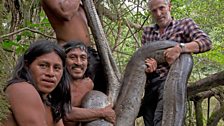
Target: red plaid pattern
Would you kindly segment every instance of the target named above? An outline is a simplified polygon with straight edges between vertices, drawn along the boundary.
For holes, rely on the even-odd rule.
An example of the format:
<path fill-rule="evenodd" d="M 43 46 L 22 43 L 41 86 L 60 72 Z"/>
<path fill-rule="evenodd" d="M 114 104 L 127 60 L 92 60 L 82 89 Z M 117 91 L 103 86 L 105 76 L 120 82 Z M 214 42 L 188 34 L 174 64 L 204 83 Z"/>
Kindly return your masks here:
<path fill-rule="evenodd" d="M 199 51 L 193 53 L 199 53 L 207 51 L 211 49 L 211 41 L 208 36 L 208 35 L 203 32 L 193 20 L 189 18 L 184 18 L 186 19 L 178 20 L 173 20 L 168 27 L 167 27 L 162 35 L 159 33 L 159 29 L 158 25 L 150 26 L 145 27 L 142 36 L 142 45 L 143 45 L 148 42 L 150 42 L 162 40 L 169 40 L 181 43 L 187 43 L 192 41 L 196 41 L 198 43 L 199 47 Z M 157 70 L 155 71 L 162 77 L 166 75 L 167 75 L 169 67 L 168 65 L 159 65 Z"/>

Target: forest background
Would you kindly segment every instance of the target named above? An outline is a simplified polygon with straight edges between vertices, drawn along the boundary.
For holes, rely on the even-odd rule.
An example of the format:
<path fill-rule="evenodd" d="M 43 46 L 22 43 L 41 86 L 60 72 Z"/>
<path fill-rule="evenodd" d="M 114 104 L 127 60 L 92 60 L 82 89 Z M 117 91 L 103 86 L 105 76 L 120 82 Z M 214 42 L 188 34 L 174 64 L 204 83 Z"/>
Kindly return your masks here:
<path fill-rule="evenodd" d="M 213 47 L 211 51 L 201 54 L 193 55 L 194 61 L 194 67 L 188 82 L 188 94 L 187 111 L 185 123 L 186 126 L 198 126 L 209 125 L 213 126 L 220 125 L 224 125 L 223 121 L 224 115 L 224 87 L 222 86 L 224 83 L 224 8 L 224 0 L 172 0 L 172 15 L 175 19 L 179 19 L 188 17 L 193 19 L 200 27 L 203 30 L 208 34 L 212 41 Z M 0 123 L 8 111 L 8 104 L 4 97 L 3 88 L 12 71 L 17 59 L 29 45 L 32 42 L 39 39 L 46 39 L 55 40 L 55 35 L 51 27 L 47 18 L 40 5 L 40 0 L 1 0 L 0 3 L 0 82 Z M 95 0 L 95 5 L 111 50 L 121 73 L 123 72 L 127 63 L 132 55 L 141 45 L 142 27 L 153 24 L 147 5 L 147 0 Z M 138 119 L 136 122 L 137 126 L 142 126 L 142 120 Z"/>

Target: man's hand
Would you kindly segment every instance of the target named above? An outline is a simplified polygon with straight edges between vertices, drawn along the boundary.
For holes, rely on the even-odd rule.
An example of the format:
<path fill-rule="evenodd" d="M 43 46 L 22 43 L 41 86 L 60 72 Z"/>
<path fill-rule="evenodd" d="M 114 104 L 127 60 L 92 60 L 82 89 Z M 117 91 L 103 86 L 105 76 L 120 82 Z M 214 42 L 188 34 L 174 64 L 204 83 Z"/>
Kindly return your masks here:
<path fill-rule="evenodd" d="M 145 71 L 147 72 L 145 73 L 151 73 L 155 71 L 157 67 L 157 63 L 155 59 L 151 58 L 147 58 L 145 61 L 145 63 L 147 67 Z"/>
<path fill-rule="evenodd" d="M 166 59 L 166 61 L 167 61 L 169 65 L 173 64 L 175 61 L 180 55 L 182 50 L 179 45 L 179 44 L 171 48 L 169 48 L 164 51 L 164 55 Z"/>
<path fill-rule="evenodd" d="M 112 105 L 111 104 L 109 105 L 104 108 L 103 107 L 103 111 L 104 119 L 114 124 L 116 120 L 116 116 L 115 112 L 112 108 Z"/>

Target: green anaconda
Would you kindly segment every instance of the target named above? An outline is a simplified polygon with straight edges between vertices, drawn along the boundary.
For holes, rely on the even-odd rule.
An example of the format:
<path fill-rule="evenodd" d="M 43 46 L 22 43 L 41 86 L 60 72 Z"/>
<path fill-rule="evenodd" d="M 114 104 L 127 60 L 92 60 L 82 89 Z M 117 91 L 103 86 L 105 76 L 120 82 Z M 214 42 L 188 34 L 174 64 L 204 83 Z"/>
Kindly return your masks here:
<path fill-rule="evenodd" d="M 146 79 L 145 68 L 146 68 L 145 61 L 146 57 L 151 57 L 157 60 L 158 63 L 162 63 L 166 61 L 164 57 L 163 52 L 166 48 L 172 47 L 178 43 L 170 41 L 157 41 L 140 48 L 135 52 L 126 67 L 124 76 L 120 92 L 118 96 L 118 99 L 115 105 L 115 110 L 117 118 L 115 126 L 130 126 L 134 125 L 134 123 L 139 111 L 142 97 L 144 92 Z M 170 68 L 165 84 L 164 93 L 164 104 L 162 126 L 181 126 L 184 120 L 185 112 L 186 91 L 186 87 L 187 81 L 191 72 L 193 64 L 191 54 L 181 54 L 181 55 Z M 106 126 L 110 126 L 110 124 L 106 125 L 101 121 L 97 125 Z M 94 93 L 92 93 L 90 99 L 95 102 L 94 100 Z M 105 107 L 108 101 L 105 99 Z M 98 105 L 102 105 L 102 101 L 97 101 L 101 103 Z M 94 107 L 98 107 L 96 103 Z M 95 98 L 95 100 L 99 99 L 101 98 Z"/>
<path fill-rule="evenodd" d="M 163 54 L 164 49 L 171 47 L 177 44 L 176 42 L 168 41 L 157 41 L 149 44 L 143 47 L 138 49 L 133 55 L 126 67 L 121 89 L 118 98 L 115 108 L 116 116 L 117 114 L 116 126 L 130 126 L 134 125 L 134 122 L 138 114 L 140 107 L 141 103 L 141 99 L 143 95 L 145 87 L 146 80 L 145 67 L 146 69 L 145 60 L 148 56 L 149 57 L 155 58 L 158 63 L 162 63 L 166 61 Z M 183 121 L 185 113 L 186 88 L 186 84 L 189 76 L 191 72 L 193 64 L 192 58 L 190 54 L 182 54 L 179 59 L 177 59 L 170 69 L 165 83 L 164 94 L 164 104 L 162 126 L 182 126 Z"/>

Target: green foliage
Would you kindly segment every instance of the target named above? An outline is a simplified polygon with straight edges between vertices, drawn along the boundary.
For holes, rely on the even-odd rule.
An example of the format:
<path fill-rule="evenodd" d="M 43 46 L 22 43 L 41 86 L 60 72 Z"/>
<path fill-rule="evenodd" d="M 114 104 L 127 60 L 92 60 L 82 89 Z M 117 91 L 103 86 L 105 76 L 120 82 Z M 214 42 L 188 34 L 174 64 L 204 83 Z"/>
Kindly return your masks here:
<path fill-rule="evenodd" d="M 4 96 L 3 98 L 3 95 L 0 95 L 0 111 L 1 109 L 0 114 L 0 125 L 3 119 L 4 120 L 6 116 L 9 111 L 8 107 L 9 109 L 9 105 Z"/>
<path fill-rule="evenodd" d="M 9 40 L 5 40 L 1 43 L 1 47 L 5 50 L 10 52 L 14 52 L 18 55 L 19 55 L 25 51 L 28 47 L 28 45 L 26 44 L 18 44 L 18 42 L 16 42 L 19 41 L 21 39 L 21 35 L 17 35 L 17 37 L 17 41 L 13 41 Z"/>
<path fill-rule="evenodd" d="M 1 122 L 5 117 L 9 111 L 8 106 L 9 108 L 9 105 L 5 98 L 3 90 L 6 84 L 6 82 L 8 78 L 8 74 L 10 73 L 11 64 L 12 63 L 8 62 L 10 58 L 7 52 L 4 52 L 2 48 L 0 48 L 0 75 L 1 80 L 0 83 L 0 124 Z M 11 59 L 10 61 L 12 61 Z"/>
<path fill-rule="evenodd" d="M 191 75 L 190 81 L 194 82 L 211 74 L 224 70 L 224 21 L 223 23 L 224 15 L 224 10 L 223 8 L 224 0 L 206 0 L 202 1 L 190 0 L 172 0 L 172 16 L 176 19 L 188 17 L 192 18 L 200 27 L 204 31 L 208 34 L 212 41 L 213 47 L 211 51 L 202 54 L 194 55 L 194 68 Z M 114 1 L 112 0 L 104 0 L 103 4 L 110 12 L 116 18 L 112 20 L 113 19 L 103 16 L 102 21 L 103 27 L 105 32 L 115 59 L 122 73 L 124 72 L 125 67 L 132 55 L 141 45 L 142 27 L 148 25 L 152 25 L 152 19 L 147 6 L 147 0 L 126 0 L 126 2 L 119 0 Z M 2 42 L 0 48 L 5 50 L 0 52 L 1 57 L 7 52 L 7 57 L 2 57 L 1 58 L 0 66 L 3 66 L 0 70 L 0 78 L 6 78 L 11 70 L 18 56 L 21 55 L 31 42 L 37 39 L 47 38 L 43 35 L 54 36 L 54 33 L 48 20 L 43 10 L 38 11 L 39 9 L 39 4 L 40 0 L 33 2 L 31 1 L 22 1 L 23 7 L 22 11 L 24 16 L 23 22 L 19 29 L 27 27 L 32 30 L 25 30 L 8 37 L 4 37 Z M 2 0 L 0 3 L 0 24 L 0 36 L 8 34 L 11 19 L 11 13 L 6 12 Z M 3 97 L 0 97 L 0 121 L 3 116 L 7 107 L 8 107 Z M 142 26 L 137 28 L 126 22 L 130 22 Z M 0 90 L 4 86 L 5 80 L 0 83 Z M 195 125 L 195 122 L 190 123 Z"/>
<path fill-rule="evenodd" d="M 203 30 L 208 34 L 212 41 L 213 45 L 212 50 L 206 53 L 195 55 L 194 56 L 195 65 L 192 74 L 191 80 L 194 81 L 199 79 L 198 76 L 200 73 L 200 77 L 205 77 L 210 74 L 223 70 L 223 59 L 224 61 L 223 54 L 223 45 L 224 41 L 223 26 L 223 22 L 224 16 L 222 4 L 224 3 L 224 1 L 215 0 L 197 1 L 193 1 L 185 0 L 181 1 L 177 0 L 172 0 L 172 14 L 175 19 L 179 19 L 188 17 L 193 19 L 199 26 Z M 119 65 L 121 70 L 123 70 L 129 60 L 130 56 L 140 47 L 141 35 L 142 30 L 127 27 L 124 22 L 129 21 L 140 24 L 140 25 L 144 26 L 152 24 L 152 20 L 148 11 L 147 0 L 143 1 L 129 0 L 128 3 L 124 3 L 120 4 L 121 8 L 117 8 L 116 12 L 114 12 L 112 8 L 111 11 L 118 14 L 119 19 L 116 21 L 112 21 L 104 17 L 104 27 L 116 60 Z"/>

